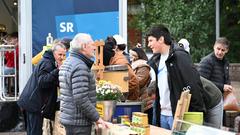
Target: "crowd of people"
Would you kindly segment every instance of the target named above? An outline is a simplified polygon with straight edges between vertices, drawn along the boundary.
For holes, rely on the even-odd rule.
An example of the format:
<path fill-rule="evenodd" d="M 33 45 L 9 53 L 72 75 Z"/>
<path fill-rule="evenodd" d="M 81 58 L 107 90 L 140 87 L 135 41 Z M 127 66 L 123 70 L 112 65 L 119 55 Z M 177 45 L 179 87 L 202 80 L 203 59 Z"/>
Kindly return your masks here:
<path fill-rule="evenodd" d="M 153 51 L 153 56 L 149 59 L 143 49 L 139 44 L 129 50 L 129 55 L 126 51 L 127 42 L 119 35 L 110 36 L 106 38 L 103 51 L 104 65 L 125 65 L 128 67 L 129 81 L 129 93 L 125 96 L 126 100 L 135 101 L 142 101 L 144 104 L 144 112 L 148 114 L 149 123 L 167 129 L 172 129 L 177 103 L 183 90 L 187 88 L 192 95 L 189 107 L 189 111 L 196 112 L 203 112 L 205 125 L 211 126 L 217 128 L 222 127 L 223 109 L 223 91 L 230 91 L 234 88 L 230 85 L 229 74 L 229 63 L 224 56 L 228 52 L 230 44 L 228 40 L 223 37 L 217 39 L 213 47 L 213 52 L 201 60 L 199 68 L 196 69 L 192 62 L 190 52 L 190 43 L 185 39 L 181 39 L 178 43 L 174 41 L 167 27 L 163 25 L 156 25 L 151 27 L 146 35 L 148 46 Z M 96 77 L 91 69 L 94 61 L 96 47 L 90 34 L 78 33 L 72 40 L 68 40 L 68 49 L 70 43 L 70 49 L 68 50 L 63 41 L 58 42 L 54 42 L 51 49 L 44 51 L 41 61 L 37 62 L 36 66 L 19 99 L 17 104 L 27 113 L 27 135 L 42 135 L 42 128 L 43 118 L 54 120 L 54 115 L 56 110 L 60 109 L 60 121 L 65 128 L 67 135 L 79 134 L 77 135 L 87 135 L 91 133 L 93 123 L 107 128 L 108 124 L 102 119 L 96 109 Z M 69 56 L 64 55 L 68 52 Z"/>

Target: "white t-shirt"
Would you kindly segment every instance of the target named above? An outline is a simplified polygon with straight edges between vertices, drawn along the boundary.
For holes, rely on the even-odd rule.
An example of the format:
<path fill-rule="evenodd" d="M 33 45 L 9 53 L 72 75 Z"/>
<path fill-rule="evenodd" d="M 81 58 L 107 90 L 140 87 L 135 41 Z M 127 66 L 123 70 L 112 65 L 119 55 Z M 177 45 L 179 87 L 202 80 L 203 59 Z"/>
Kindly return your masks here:
<path fill-rule="evenodd" d="M 170 98 L 170 92 L 168 84 L 168 76 L 167 78 L 168 74 L 167 69 L 165 62 L 167 59 L 169 54 L 168 53 L 166 54 L 162 54 L 161 57 L 159 64 L 157 78 L 158 76 L 158 85 L 160 98 L 161 112 L 162 115 L 171 116 L 172 116 L 172 112 Z"/>

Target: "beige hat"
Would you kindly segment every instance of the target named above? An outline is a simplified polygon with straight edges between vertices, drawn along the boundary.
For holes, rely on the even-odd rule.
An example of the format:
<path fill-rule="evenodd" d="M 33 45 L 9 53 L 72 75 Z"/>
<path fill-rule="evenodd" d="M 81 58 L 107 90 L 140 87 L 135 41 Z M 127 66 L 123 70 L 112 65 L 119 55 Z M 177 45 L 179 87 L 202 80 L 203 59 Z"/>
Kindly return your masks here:
<path fill-rule="evenodd" d="M 115 35 L 112 37 L 116 40 L 117 44 L 117 45 L 122 44 L 127 44 L 126 41 L 122 38 L 123 37 L 119 35 Z"/>

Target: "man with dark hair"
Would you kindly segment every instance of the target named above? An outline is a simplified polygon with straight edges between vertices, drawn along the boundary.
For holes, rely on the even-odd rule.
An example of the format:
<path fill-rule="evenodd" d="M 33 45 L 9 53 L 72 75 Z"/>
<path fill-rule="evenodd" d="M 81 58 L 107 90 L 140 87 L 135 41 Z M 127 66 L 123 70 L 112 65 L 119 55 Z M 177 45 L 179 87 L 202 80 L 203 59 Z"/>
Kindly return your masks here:
<path fill-rule="evenodd" d="M 60 41 L 65 47 L 66 49 L 66 57 L 70 56 L 69 55 L 70 42 L 73 40 L 70 38 L 66 38 L 68 37 L 64 38 Z"/>
<path fill-rule="evenodd" d="M 225 56 L 228 52 L 229 51 L 230 43 L 225 37 L 221 37 L 216 40 L 214 45 L 213 47 L 214 51 L 208 55 L 204 57 L 201 61 L 199 65 L 199 71 L 200 75 L 207 79 L 211 81 L 212 81 L 221 91 L 223 95 L 224 91 L 232 91 L 233 87 L 232 88 L 229 76 L 229 62 L 225 57 Z M 224 111 L 223 118 L 223 124 L 225 127 L 225 113 Z"/>
<path fill-rule="evenodd" d="M 171 129 L 172 127 L 174 116 L 176 109 L 178 99 L 179 100 L 181 93 L 185 88 L 189 88 L 192 95 L 190 104 L 189 111 L 205 112 L 205 107 L 202 96 L 202 89 L 203 91 L 202 85 L 200 85 L 193 79 L 191 79 L 197 75 L 192 69 L 192 62 L 189 54 L 181 48 L 176 45 L 174 45 L 169 31 L 165 26 L 161 25 L 157 25 L 152 27 L 147 35 L 148 45 L 153 51 L 153 55 L 151 59 L 150 59 L 148 63 L 155 71 L 157 80 L 156 85 L 157 90 L 156 91 L 156 105 L 155 103 L 157 124 L 166 129 Z"/>
<path fill-rule="evenodd" d="M 221 37 L 217 39 L 213 47 L 214 51 L 208 55 L 203 58 L 200 63 L 199 68 L 200 75 L 213 82 L 222 92 L 222 93 L 225 91 L 232 91 L 232 86 L 230 85 L 229 70 L 229 62 L 225 57 L 225 56 L 228 52 L 229 51 L 230 43 L 225 37 Z"/>

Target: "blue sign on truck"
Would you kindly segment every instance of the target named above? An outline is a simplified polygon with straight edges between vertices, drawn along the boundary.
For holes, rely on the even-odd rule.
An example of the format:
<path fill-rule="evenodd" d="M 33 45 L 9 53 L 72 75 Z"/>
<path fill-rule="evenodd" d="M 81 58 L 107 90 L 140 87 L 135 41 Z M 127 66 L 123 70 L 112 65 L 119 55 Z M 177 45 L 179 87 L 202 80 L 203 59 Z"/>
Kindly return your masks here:
<path fill-rule="evenodd" d="M 56 24 L 57 38 L 70 37 L 72 37 L 79 32 L 88 33 L 92 36 L 94 40 L 105 39 L 107 36 L 117 34 L 119 30 L 118 29 L 119 24 L 118 21 L 118 12 L 101 12 L 97 13 L 90 13 L 82 14 L 70 15 L 60 16 L 56 16 Z"/>
<path fill-rule="evenodd" d="M 32 0 L 32 38 L 33 36 L 32 43 L 32 57 L 39 53 L 42 49 L 46 42 L 46 37 L 50 32 L 54 38 L 73 37 L 77 33 L 82 32 L 91 34 L 94 40 L 105 39 L 107 36 L 117 34 L 119 33 L 119 0 Z"/>

